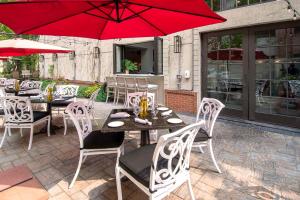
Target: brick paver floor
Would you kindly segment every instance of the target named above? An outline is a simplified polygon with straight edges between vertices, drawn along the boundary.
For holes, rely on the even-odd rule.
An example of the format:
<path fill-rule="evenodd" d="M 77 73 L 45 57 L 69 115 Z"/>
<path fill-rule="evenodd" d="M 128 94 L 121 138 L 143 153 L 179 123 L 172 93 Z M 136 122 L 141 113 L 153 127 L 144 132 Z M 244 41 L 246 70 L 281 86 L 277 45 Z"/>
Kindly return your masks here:
<path fill-rule="evenodd" d="M 205 199 L 209 200 L 220 199 L 300 199 L 300 134 L 290 135 L 263 131 L 243 125 L 238 125 L 223 121 L 215 123 L 214 138 L 215 155 L 223 173 L 219 175 L 215 170 L 206 150 L 204 154 L 193 152 L 191 158 L 191 174 L 194 192 L 197 199 Z M 0 151 L 0 171 L 15 166 L 25 164 L 31 169 L 36 177 L 50 193 L 51 199 L 60 200 L 68 200 L 105 199 L 112 200 L 117 199 L 116 185 L 114 175 L 115 155 L 108 155 L 90 156 L 83 165 L 78 178 L 73 188 L 69 190 L 68 186 L 74 174 L 78 162 L 79 148 L 77 133 L 71 126 L 67 134 L 63 137 L 63 129 L 57 131 L 56 135 L 49 137 L 44 134 L 35 135 L 33 141 L 33 148 L 27 152 L 28 134 L 21 138 L 16 129 Z M 147 197 L 129 180 L 121 184 L 124 198 L 130 200 L 143 200 Z M 96 103 L 96 112 L 101 125 L 114 105 L 103 103 Z M 183 185 L 166 199 L 174 200 L 189 199 L 187 186 Z M 126 137 L 125 152 L 137 148 L 138 135 L 133 134 Z M 180 115 L 188 123 L 194 122 L 192 117 Z M 62 125 L 62 117 L 55 117 L 55 123 Z M 3 129 L 1 129 L 0 138 L 2 137 Z M 166 130 L 159 133 L 166 134 Z M 97 129 L 96 123 L 93 128 Z"/>

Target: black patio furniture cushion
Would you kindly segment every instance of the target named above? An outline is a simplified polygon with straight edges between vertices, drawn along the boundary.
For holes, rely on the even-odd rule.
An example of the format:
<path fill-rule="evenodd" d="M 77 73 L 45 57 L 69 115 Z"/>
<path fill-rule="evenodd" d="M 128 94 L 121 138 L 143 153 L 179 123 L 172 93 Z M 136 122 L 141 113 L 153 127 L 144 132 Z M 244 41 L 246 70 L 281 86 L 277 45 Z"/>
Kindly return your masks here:
<path fill-rule="evenodd" d="M 33 111 L 33 114 L 34 122 L 39 120 L 49 115 L 49 113 L 48 112 L 38 111 Z"/>
<path fill-rule="evenodd" d="M 4 110 L 2 109 L 0 109 L 0 115 L 5 115 Z"/>
<path fill-rule="evenodd" d="M 94 130 L 96 131 L 92 131 L 84 140 L 84 149 L 96 149 L 113 148 L 118 147 L 123 143 L 124 139 L 124 132 L 103 133 L 100 130 Z"/>
<path fill-rule="evenodd" d="M 194 142 L 202 142 L 206 141 L 211 138 L 208 134 L 207 131 L 206 131 L 202 129 L 200 129 L 197 134 L 195 138 Z M 179 128 L 175 129 L 176 128 L 171 128 L 173 129 L 169 129 L 169 132 L 174 132 L 178 130 L 179 130 Z"/>
<path fill-rule="evenodd" d="M 202 129 L 200 129 L 197 134 L 195 138 L 194 142 L 202 142 L 206 141 L 212 137 L 209 137 L 208 133 L 206 133 L 208 132 Z"/>
<path fill-rule="evenodd" d="M 120 155 L 119 162 L 120 167 L 130 174 L 133 177 L 145 186 L 149 188 L 150 173 L 152 162 L 153 155 L 156 145 L 157 144 L 149 144 L 151 145 L 146 145 L 132 151 L 121 156 Z"/>
<path fill-rule="evenodd" d="M 152 161 L 153 156 L 156 146 L 156 144 L 149 144 L 151 145 L 146 145 L 132 151 L 124 155 L 120 156 L 119 160 L 119 164 L 121 168 L 125 170 L 128 173 L 134 178 L 146 187 L 149 187 L 150 176 Z M 157 170 L 163 169 L 167 168 L 168 164 L 168 160 L 165 159 L 159 156 L 159 160 L 157 166 Z M 178 155 L 172 160 L 172 164 L 174 169 L 179 160 Z M 165 150 L 165 153 L 167 153 L 167 150 Z"/>
<path fill-rule="evenodd" d="M 60 100 L 53 100 L 55 101 L 51 102 L 51 105 L 54 107 L 67 107 L 71 102 L 72 104 L 72 101 Z"/>

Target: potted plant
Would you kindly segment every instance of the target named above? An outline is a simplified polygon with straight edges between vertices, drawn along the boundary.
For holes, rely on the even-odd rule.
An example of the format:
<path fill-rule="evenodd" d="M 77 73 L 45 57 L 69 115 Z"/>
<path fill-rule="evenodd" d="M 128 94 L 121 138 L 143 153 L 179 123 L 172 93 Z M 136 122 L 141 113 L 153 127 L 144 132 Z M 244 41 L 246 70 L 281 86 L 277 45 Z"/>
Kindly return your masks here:
<path fill-rule="evenodd" d="M 123 61 L 123 69 L 127 75 L 128 74 L 129 74 L 130 71 L 136 71 L 138 68 L 137 64 L 132 62 L 131 60 L 125 59 Z"/>

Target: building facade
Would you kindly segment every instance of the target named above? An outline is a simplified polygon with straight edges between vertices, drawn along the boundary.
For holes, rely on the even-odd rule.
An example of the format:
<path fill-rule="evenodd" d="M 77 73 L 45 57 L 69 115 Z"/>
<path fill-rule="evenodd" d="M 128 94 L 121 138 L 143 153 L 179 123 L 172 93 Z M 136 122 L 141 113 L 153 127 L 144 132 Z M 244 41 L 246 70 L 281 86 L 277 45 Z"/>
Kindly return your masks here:
<path fill-rule="evenodd" d="M 205 0 L 211 7 L 227 20 L 226 22 L 184 31 L 159 38 L 142 38 L 105 40 L 101 41 L 83 38 L 57 37 L 41 37 L 40 41 L 75 49 L 75 56 L 66 54 L 54 55 L 46 55 L 40 62 L 40 73 L 42 77 L 49 77 L 62 78 L 86 81 L 105 81 L 105 76 L 122 75 L 122 60 L 127 59 L 134 61 L 138 65 L 138 69 L 133 76 L 149 76 L 151 81 L 160 85 L 159 100 L 183 112 L 195 112 L 203 96 L 213 97 L 222 101 L 227 106 L 223 114 L 248 120 L 271 123 L 300 128 L 300 91 L 299 87 L 300 55 L 300 17 L 293 19 L 293 12 L 288 11 L 288 5 L 286 1 L 246 0 Z M 290 0 L 291 6 L 300 12 L 300 0 Z"/>

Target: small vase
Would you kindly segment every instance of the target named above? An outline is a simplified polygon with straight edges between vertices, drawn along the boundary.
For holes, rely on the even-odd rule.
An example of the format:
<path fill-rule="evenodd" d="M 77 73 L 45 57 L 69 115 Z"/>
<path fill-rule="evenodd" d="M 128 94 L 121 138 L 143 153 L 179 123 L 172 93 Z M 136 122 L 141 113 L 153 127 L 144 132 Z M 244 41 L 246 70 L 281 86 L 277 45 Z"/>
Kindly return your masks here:
<path fill-rule="evenodd" d="M 129 74 L 129 70 L 126 69 L 125 72 L 125 74 Z"/>

